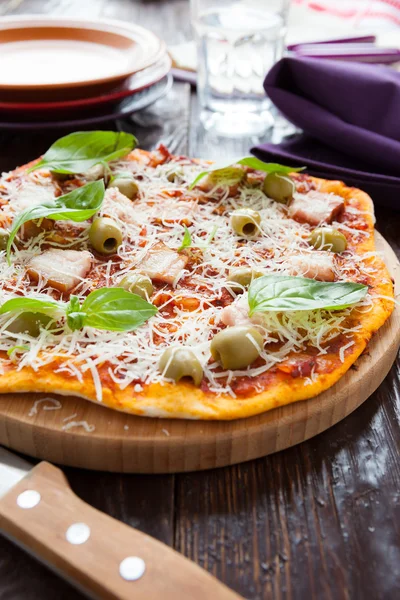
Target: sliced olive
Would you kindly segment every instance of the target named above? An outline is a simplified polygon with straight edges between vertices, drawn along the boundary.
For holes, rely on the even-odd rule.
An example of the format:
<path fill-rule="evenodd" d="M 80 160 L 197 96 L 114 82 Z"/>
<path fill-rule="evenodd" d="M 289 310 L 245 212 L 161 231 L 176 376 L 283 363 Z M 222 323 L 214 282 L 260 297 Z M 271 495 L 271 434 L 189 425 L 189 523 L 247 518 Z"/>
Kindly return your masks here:
<path fill-rule="evenodd" d="M 221 363 L 224 369 L 235 370 L 245 368 L 255 361 L 260 354 L 263 348 L 263 337 L 256 329 L 250 326 L 234 326 L 225 329 L 216 334 L 212 340 L 210 348 L 212 356 L 215 360 Z"/>
<path fill-rule="evenodd" d="M 295 191 L 295 185 L 293 181 L 287 176 L 280 175 L 276 173 L 270 173 L 264 178 L 263 189 L 264 193 L 270 198 L 280 203 L 286 203 L 293 198 L 293 195 Z"/>
<path fill-rule="evenodd" d="M 122 231 L 116 222 L 110 218 L 106 217 L 98 217 L 93 222 L 89 230 L 89 240 L 94 249 L 101 254 L 107 255 L 115 253 L 122 242 Z"/>
<path fill-rule="evenodd" d="M 171 167 L 168 171 L 166 176 L 168 181 L 172 182 L 173 183 L 182 179 L 183 179 L 184 175 L 184 170 L 182 166 L 180 165 L 171 165 Z"/>
<path fill-rule="evenodd" d="M 147 276 L 135 273 L 129 273 L 119 282 L 118 287 L 121 287 L 130 292 L 138 295 L 144 299 L 148 299 L 153 292 L 153 287 L 151 279 Z"/>
<path fill-rule="evenodd" d="M 203 374 L 203 370 L 199 361 L 191 350 L 186 348 L 168 348 L 162 355 L 159 362 L 159 369 L 163 376 L 167 378 L 172 379 L 176 382 L 180 381 L 182 378 L 187 377 L 192 379 L 195 386 L 199 386 L 202 380 Z"/>
<path fill-rule="evenodd" d="M 6 249 L 9 237 L 9 235 L 7 231 L 5 229 L 1 228 L 0 229 L 0 250 L 4 250 Z"/>
<path fill-rule="evenodd" d="M 15 318 L 7 327 L 7 331 L 13 333 L 24 333 L 28 334 L 33 337 L 38 337 L 40 333 L 41 328 L 45 328 L 49 323 L 52 320 L 50 316 L 38 313 L 24 312 Z"/>
<path fill-rule="evenodd" d="M 256 211 L 252 209 L 248 208 L 242 208 L 236 210 L 231 213 L 231 218 L 230 220 L 231 226 L 235 233 L 243 237 L 254 237 L 258 234 L 259 230 L 259 226 L 261 222 L 261 218 L 260 214 Z"/>
<path fill-rule="evenodd" d="M 325 250 L 340 253 L 347 249 L 347 239 L 341 232 L 334 228 L 330 227 L 321 227 L 313 230 L 310 238 L 310 242 L 317 250 Z"/>
<path fill-rule="evenodd" d="M 253 269 L 249 267 L 237 267 L 239 268 L 232 269 L 229 274 L 227 280 L 229 283 L 229 287 L 235 291 L 240 291 L 244 288 L 249 286 L 252 280 L 261 276 L 262 276 L 262 273 Z"/>
<path fill-rule="evenodd" d="M 137 197 L 139 190 L 138 184 L 133 177 L 129 176 L 117 176 L 108 184 L 108 188 L 116 188 L 125 196 L 130 199 L 133 199 Z"/>

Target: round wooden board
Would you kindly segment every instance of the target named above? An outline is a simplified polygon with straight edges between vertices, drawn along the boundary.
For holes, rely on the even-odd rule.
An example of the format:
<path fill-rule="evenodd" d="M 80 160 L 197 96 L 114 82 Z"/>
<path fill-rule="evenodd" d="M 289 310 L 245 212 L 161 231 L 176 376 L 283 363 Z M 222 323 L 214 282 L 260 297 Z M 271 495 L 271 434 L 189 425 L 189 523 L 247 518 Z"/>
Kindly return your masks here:
<path fill-rule="evenodd" d="M 317 435 L 341 420 L 353 411 L 373 393 L 387 374 L 395 360 L 400 341 L 400 309 L 397 305 L 392 316 L 374 336 L 366 351 L 336 385 L 313 399 L 294 403 L 251 418 L 233 421 L 199 421 L 143 418 L 116 412 L 75 397 L 58 397 L 62 405 L 60 410 L 43 410 L 52 404 L 44 402 L 37 406 L 37 414 L 29 416 L 35 401 L 46 396 L 42 394 L 12 394 L 0 396 L 0 443 L 26 454 L 61 464 L 97 470 L 144 473 L 167 473 L 208 469 L 243 462 L 287 448 Z M 382 236 L 376 234 L 377 248 L 384 253 L 386 263 L 399 291 L 400 266 L 394 253 Z M 84 421 L 96 427 L 93 432 L 87 432 L 81 427 L 63 430 L 72 414 L 74 421 Z"/>

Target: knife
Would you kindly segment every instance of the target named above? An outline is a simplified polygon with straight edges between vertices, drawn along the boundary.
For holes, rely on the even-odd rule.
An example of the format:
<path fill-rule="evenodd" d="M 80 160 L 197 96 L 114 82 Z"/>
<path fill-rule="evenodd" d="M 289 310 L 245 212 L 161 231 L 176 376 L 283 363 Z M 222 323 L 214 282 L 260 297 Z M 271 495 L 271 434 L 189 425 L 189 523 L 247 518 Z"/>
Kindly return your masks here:
<path fill-rule="evenodd" d="M 29 552 L 89 596 L 96 599 L 128 600 L 174 600 L 178 598 L 194 600 L 240 600 L 239 596 L 194 563 L 159 541 L 104 514 L 84 502 L 73 493 L 62 471 L 47 462 L 42 462 L 34 466 L 0 446 L 0 532 Z"/>

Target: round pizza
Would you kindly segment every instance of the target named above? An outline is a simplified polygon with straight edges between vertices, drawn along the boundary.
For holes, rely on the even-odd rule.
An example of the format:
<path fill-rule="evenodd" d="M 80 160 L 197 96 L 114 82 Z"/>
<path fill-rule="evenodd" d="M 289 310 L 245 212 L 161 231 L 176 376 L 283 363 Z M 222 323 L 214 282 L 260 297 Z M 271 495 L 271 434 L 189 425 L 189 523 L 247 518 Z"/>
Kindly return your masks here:
<path fill-rule="evenodd" d="M 70 133 L 53 144 L 42 158 L 0 177 L 0 392 L 45 392 L 76 396 L 121 411 L 143 416 L 197 419 L 234 419 L 253 415 L 300 400 L 311 398 L 332 386 L 350 368 L 391 313 L 394 305 L 393 282 L 374 244 L 373 202 L 365 193 L 339 182 L 316 179 L 299 170 L 246 156 L 232 164 L 217 165 L 183 156 L 174 156 L 162 145 L 154 153 L 137 149 L 134 135 L 104 131 Z"/>

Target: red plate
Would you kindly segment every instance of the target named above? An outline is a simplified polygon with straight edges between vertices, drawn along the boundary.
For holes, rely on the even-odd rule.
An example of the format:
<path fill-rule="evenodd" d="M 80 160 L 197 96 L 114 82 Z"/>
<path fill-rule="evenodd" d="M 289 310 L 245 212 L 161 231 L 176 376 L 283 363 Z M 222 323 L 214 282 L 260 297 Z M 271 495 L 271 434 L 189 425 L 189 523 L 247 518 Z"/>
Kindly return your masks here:
<path fill-rule="evenodd" d="M 109 104 L 118 102 L 125 98 L 133 95 L 151 86 L 160 81 L 167 75 L 171 68 L 171 60 L 167 54 L 165 57 L 153 66 L 133 76 L 127 81 L 126 88 L 122 89 L 119 88 L 107 94 L 95 97 L 76 99 L 78 100 L 67 100 L 59 102 L 30 103 L 24 102 L 4 102 L 0 101 L 0 110 L 10 113 L 20 112 L 39 113 L 45 111 L 71 111 L 94 107 L 95 106 Z"/>

